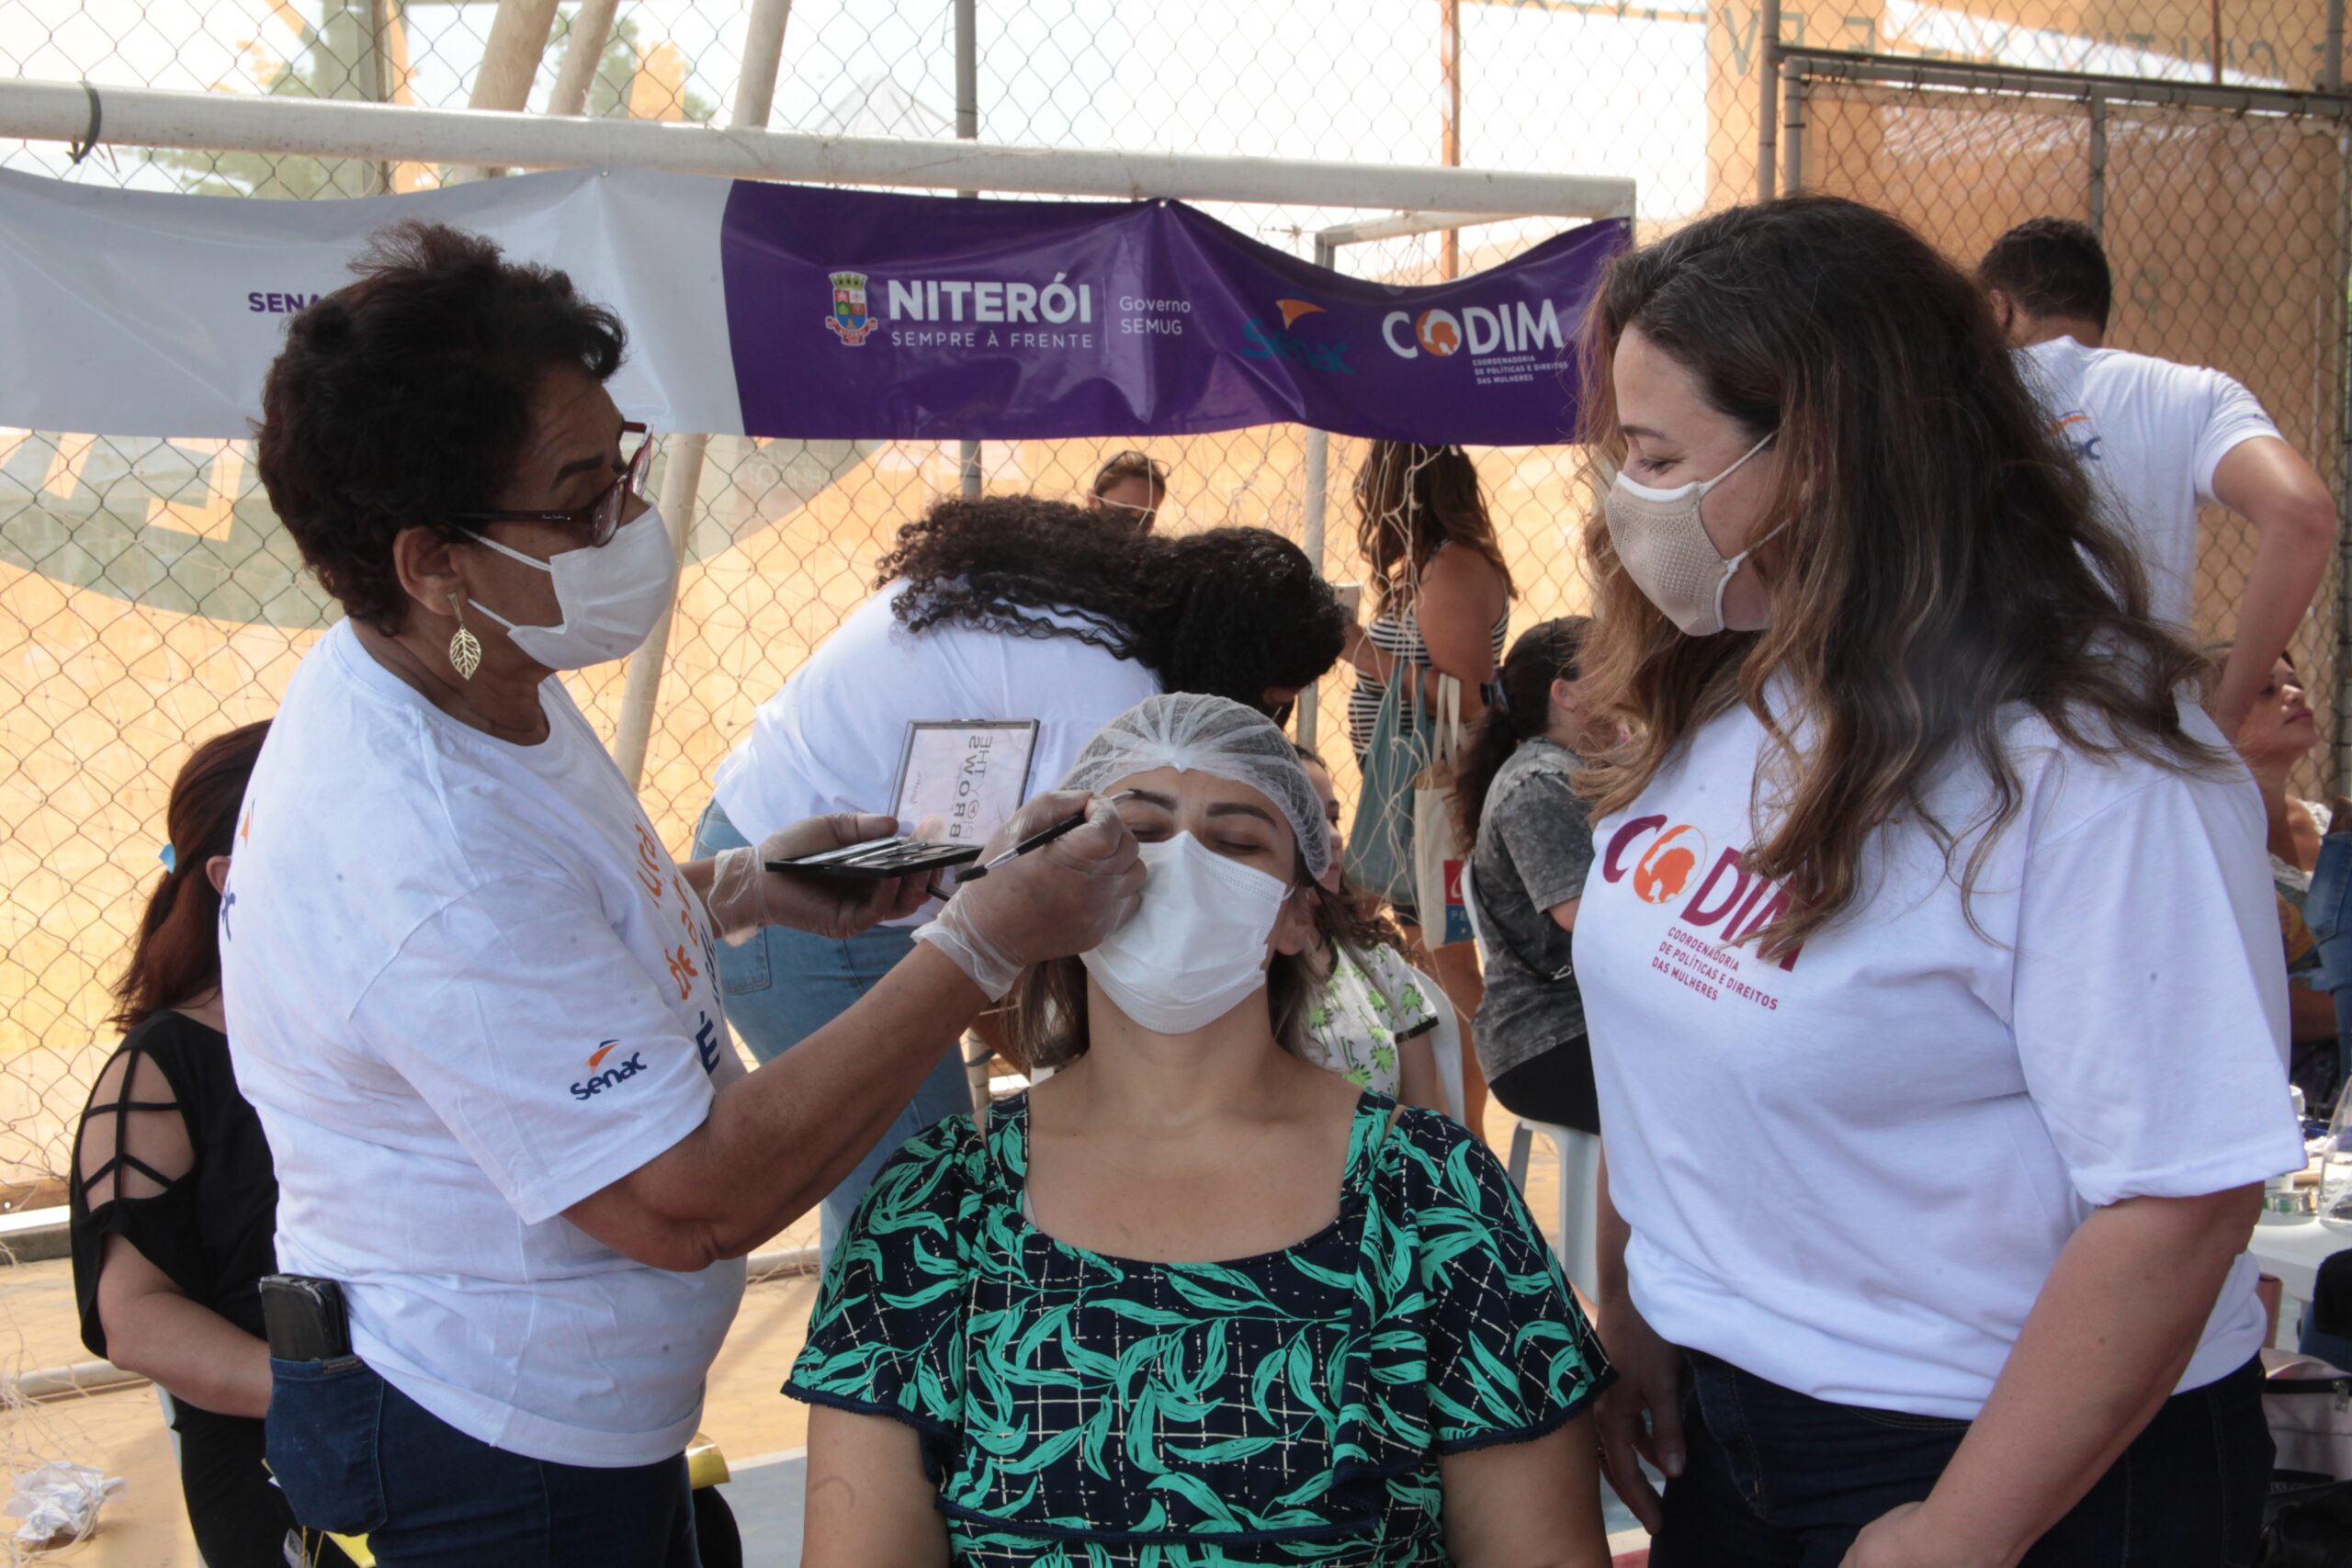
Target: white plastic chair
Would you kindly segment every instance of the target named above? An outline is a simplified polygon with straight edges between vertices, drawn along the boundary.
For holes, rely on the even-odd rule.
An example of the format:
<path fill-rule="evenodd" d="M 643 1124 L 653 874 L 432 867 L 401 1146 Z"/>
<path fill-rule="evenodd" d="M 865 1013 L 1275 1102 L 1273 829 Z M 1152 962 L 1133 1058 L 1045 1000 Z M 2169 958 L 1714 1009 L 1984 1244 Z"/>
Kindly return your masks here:
<path fill-rule="evenodd" d="M 1439 1079 L 1443 1112 L 1458 1122 L 1463 1120 L 1465 1097 L 1460 1019 L 1439 982 L 1426 973 L 1415 969 L 1410 972 L 1436 1011 L 1437 1022 L 1428 1033 Z"/>
<path fill-rule="evenodd" d="M 1597 1209 L 1600 1138 L 1561 1125 L 1517 1118 L 1506 1168 L 1515 1187 L 1524 1195 L 1533 1137 L 1543 1135 L 1553 1145 L 1559 1169 L 1557 1211 L 1553 1235 L 1553 1247 L 1571 1281 L 1589 1298 L 1594 1294 L 1597 1281 Z M 1471 863 L 1465 859 L 1462 873 L 1464 901 L 1482 964 L 1490 962 L 1490 944 L 1482 924 Z"/>

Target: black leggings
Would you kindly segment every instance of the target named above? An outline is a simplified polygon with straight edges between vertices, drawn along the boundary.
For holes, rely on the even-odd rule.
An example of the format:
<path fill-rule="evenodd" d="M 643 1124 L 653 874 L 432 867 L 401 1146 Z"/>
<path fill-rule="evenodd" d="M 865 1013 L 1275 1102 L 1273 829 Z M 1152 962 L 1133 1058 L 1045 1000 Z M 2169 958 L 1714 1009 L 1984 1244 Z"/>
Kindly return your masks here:
<path fill-rule="evenodd" d="M 1489 1088 L 1495 1099 L 1515 1115 L 1532 1121 L 1558 1124 L 1597 1135 L 1601 1131 L 1589 1038 L 1580 1035 L 1489 1079 Z"/>
<path fill-rule="evenodd" d="M 175 1400 L 173 1427 L 177 1433 L 184 1498 L 199 1554 L 208 1568 L 285 1568 L 288 1535 L 301 1532 L 281 1491 L 270 1482 L 264 1462 L 265 1423 L 258 1419 L 223 1416 Z M 300 1561 L 330 1568 L 352 1568 L 342 1550 L 313 1532 L 301 1550 Z"/>

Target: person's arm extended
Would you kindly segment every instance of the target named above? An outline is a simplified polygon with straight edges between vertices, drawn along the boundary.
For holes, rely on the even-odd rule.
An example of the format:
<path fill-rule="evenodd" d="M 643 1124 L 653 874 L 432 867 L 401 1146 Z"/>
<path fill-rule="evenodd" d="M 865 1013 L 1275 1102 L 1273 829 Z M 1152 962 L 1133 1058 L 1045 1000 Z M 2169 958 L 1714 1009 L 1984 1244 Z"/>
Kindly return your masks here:
<path fill-rule="evenodd" d="M 1434 1030 L 1426 1031 L 1397 1042 L 1399 1074 L 1399 1099 L 1404 1104 L 1448 1112 L 1435 1058 Z"/>
<path fill-rule="evenodd" d="M 922 1465 L 918 1434 L 910 1426 L 888 1417 L 817 1404 L 809 1412 L 802 1562 L 805 1568 L 865 1568 L 877 1563 L 896 1568 L 946 1568 L 950 1557 L 944 1519 Z"/>
<path fill-rule="evenodd" d="M 1551 907 L 1546 913 L 1560 930 L 1573 933 L 1576 928 L 1577 913 L 1581 901 L 1579 896 Z"/>
<path fill-rule="evenodd" d="M 1500 1444 L 1440 1458 L 1442 1512 L 1447 1560 L 1462 1568 L 1606 1568 L 1611 1559 L 1602 1526 L 1597 1473 L 1598 1450 L 1590 1415 L 1582 1415 L 1549 1434 L 1529 1441 Z"/>
<path fill-rule="evenodd" d="M 1681 1421 L 1681 1353 L 1652 1330 L 1631 1300 L 1624 1258 L 1632 1230 L 1615 1208 L 1610 1193 L 1605 1143 L 1597 1182 L 1596 1247 L 1598 1278 L 1593 1326 L 1619 1377 L 1600 1397 L 1595 1418 L 1600 1436 L 1600 1463 L 1612 1489 L 1644 1527 L 1655 1534 L 1663 1524 L 1662 1499 L 1642 1471 L 1636 1458 L 1648 1460 L 1671 1479 L 1682 1473 L 1685 1454 Z"/>
<path fill-rule="evenodd" d="M 2290 985 L 2288 990 L 2290 1036 L 2294 1041 L 2334 1040 L 2336 1034 L 2336 1019 L 2335 999 L 2332 993 L 2312 990 L 2299 985 Z"/>
<path fill-rule="evenodd" d="M 2281 439 L 2258 436 L 2239 443 L 2222 457 L 2215 470 L 2212 490 L 2215 499 L 2254 525 L 2256 550 L 2238 604 L 2233 642 L 2212 703 L 2211 716 L 2225 737 L 2235 735 L 2311 605 L 2332 564 L 2338 526 L 2335 500 L 2312 467 Z"/>
<path fill-rule="evenodd" d="M 937 1060 L 991 998 L 936 944 L 920 943 L 853 1007 L 787 1053 L 718 1091 L 703 1123 L 662 1154 L 565 1211 L 567 1218 L 605 1246 L 648 1266 L 689 1272 L 751 1251 L 813 1206 L 870 1150 Z M 1135 841 L 1106 807 L 1085 826 L 956 891 L 957 908 L 944 916 L 1017 967 L 1091 948 L 1131 913 L 1143 880 Z M 998 848 L 1083 806 L 1083 797 L 1056 793 L 1030 802 L 990 842 Z"/>
<path fill-rule="evenodd" d="M 2231 1263 L 2245 1250 L 2258 1212 L 2260 1188 L 2251 1185 L 2198 1198 L 2131 1198 L 2095 1211 L 2064 1247 L 1982 1412 L 1926 1501 L 1896 1509 L 1865 1529 L 1845 1558 L 1845 1568 L 2009 1568 L 2090 1489 L 2171 1394 L 2193 1355 Z"/>
<path fill-rule="evenodd" d="M 122 1235 L 116 1233 L 106 1239 L 97 1290 L 97 1307 L 109 1360 L 121 1370 L 145 1376 L 185 1403 L 220 1415 L 261 1418 L 268 1413 L 272 1384 L 266 1344 L 187 1295 Z"/>

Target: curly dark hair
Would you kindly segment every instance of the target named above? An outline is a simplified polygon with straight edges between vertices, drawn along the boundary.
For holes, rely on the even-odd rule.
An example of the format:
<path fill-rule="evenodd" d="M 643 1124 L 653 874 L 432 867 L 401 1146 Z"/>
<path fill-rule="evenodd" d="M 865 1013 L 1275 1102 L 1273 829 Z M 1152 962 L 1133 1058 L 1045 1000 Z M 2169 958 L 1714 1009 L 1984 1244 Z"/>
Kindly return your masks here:
<path fill-rule="evenodd" d="M 1264 712 L 1267 689 L 1307 687 L 1338 662 L 1347 620 L 1332 592 L 1296 545 L 1265 529 L 1228 527 L 1173 537 L 1103 529 L 1081 508 L 1025 494 L 971 499 L 945 499 L 902 529 L 878 570 L 876 587 L 903 577 L 910 585 L 895 612 L 911 631 L 951 623 L 1005 634 L 1080 640 L 1144 664 L 1168 691 L 1218 694 Z"/>
<path fill-rule="evenodd" d="M 2112 304 L 2112 279 L 2105 251 L 2096 231 L 2081 221 L 2041 216 L 2018 225 L 1998 238 L 1979 263 L 1975 276 L 1981 287 L 2007 294 L 2025 310 L 2041 317 L 2057 317 L 2093 321 L 2104 330 L 2109 321 Z"/>
<path fill-rule="evenodd" d="M 425 525 L 459 536 L 448 518 L 457 512 L 492 506 L 512 474 L 530 425 L 532 396 L 550 368 L 574 366 L 603 382 L 623 362 L 627 333 L 613 312 L 581 299 L 564 272 L 507 261 L 490 239 L 413 220 L 380 230 L 353 268 L 358 279 L 313 303 L 296 317 L 265 382 L 256 464 L 271 503 L 319 581 L 353 618 L 390 635 L 405 622 L 408 605 L 393 568 L 393 539 L 405 528 Z"/>

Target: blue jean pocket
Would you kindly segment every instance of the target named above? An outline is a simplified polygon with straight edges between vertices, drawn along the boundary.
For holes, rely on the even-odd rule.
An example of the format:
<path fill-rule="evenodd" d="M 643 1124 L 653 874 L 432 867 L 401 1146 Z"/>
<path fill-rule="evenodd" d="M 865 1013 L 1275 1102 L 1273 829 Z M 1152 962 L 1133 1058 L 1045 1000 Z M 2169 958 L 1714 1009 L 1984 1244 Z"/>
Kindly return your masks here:
<path fill-rule="evenodd" d="M 271 1360 L 273 1392 L 266 1426 L 266 1459 L 297 1520 L 308 1529 L 349 1536 L 380 1529 L 387 1518 L 379 1449 L 384 1384 L 381 1378 L 355 1355 L 321 1361 Z"/>

